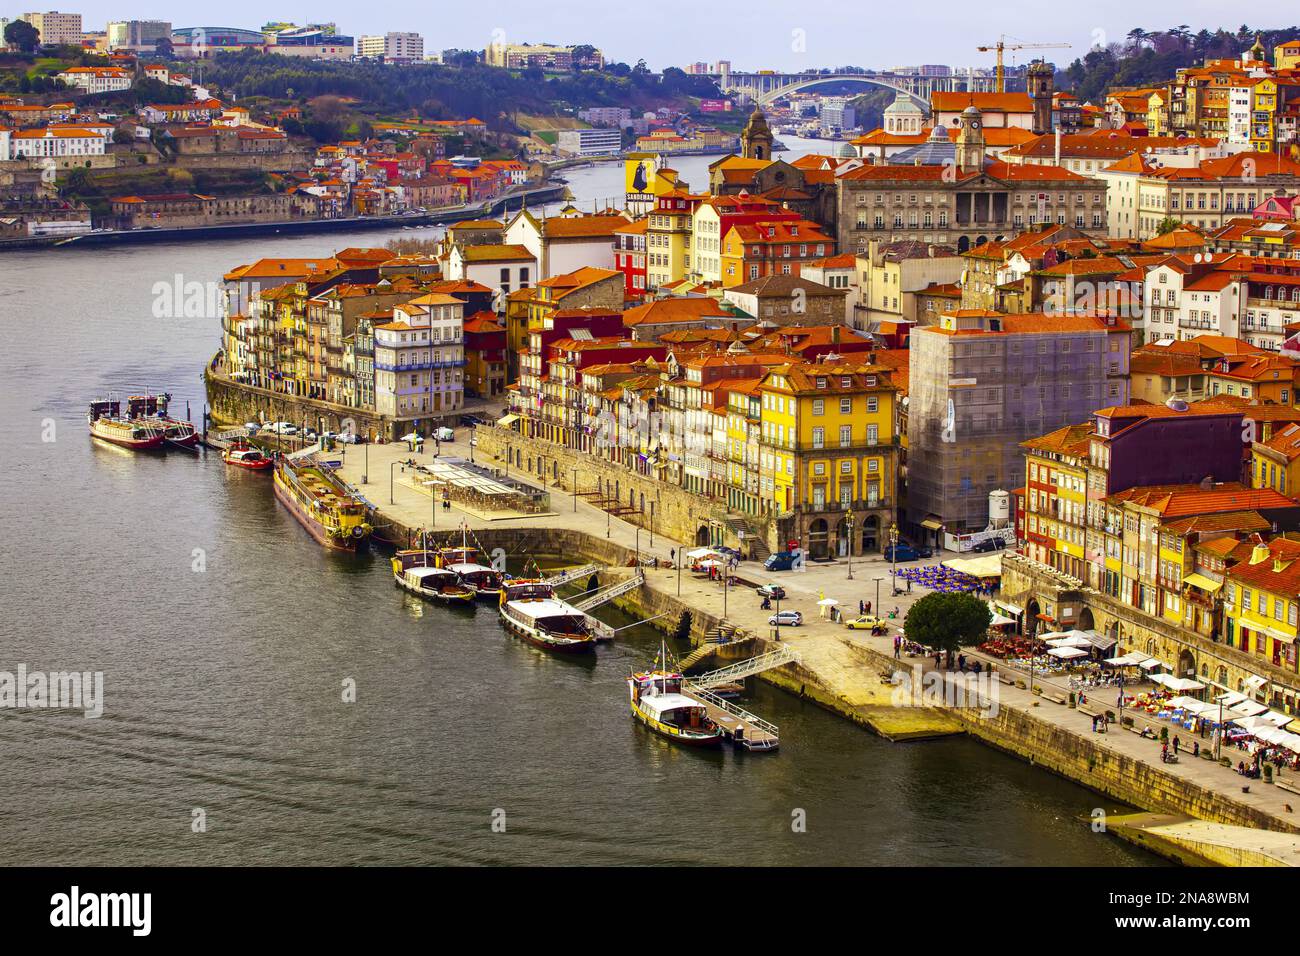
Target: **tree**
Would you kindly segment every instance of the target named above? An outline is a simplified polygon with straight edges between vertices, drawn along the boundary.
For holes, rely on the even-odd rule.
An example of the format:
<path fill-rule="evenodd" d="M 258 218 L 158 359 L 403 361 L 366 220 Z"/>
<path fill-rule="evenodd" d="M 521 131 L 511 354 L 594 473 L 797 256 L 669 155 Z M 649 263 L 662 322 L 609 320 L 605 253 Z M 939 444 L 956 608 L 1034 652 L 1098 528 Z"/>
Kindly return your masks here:
<path fill-rule="evenodd" d="M 1158 224 L 1156 228 L 1157 236 L 1162 236 L 1182 227 L 1181 221 L 1171 217 L 1164 217 Z"/>
<path fill-rule="evenodd" d="M 169 59 L 174 57 L 174 46 L 170 37 L 162 36 L 157 39 L 155 43 L 155 51 L 158 56 Z"/>
<path fill-rule="evenodd" d="M 36 51 L 40 44 L 40 38 L 39 31 L 28 22 L 21 20 L 16 20 L 6 25 L 3 36 L 6 44 L 24 53 L 31 53 Z"/>
<path fill-rule="evenodd" d="M 992 617 L 990 609 L 985 602 L 969 594 L 959 593 L 932 593 L 923 597 L 913 605 L 904 622 L 905 635 L 911 641 L 946 652 L 950 659 L 960 648 L 976 645 L 984 639 Z"/>

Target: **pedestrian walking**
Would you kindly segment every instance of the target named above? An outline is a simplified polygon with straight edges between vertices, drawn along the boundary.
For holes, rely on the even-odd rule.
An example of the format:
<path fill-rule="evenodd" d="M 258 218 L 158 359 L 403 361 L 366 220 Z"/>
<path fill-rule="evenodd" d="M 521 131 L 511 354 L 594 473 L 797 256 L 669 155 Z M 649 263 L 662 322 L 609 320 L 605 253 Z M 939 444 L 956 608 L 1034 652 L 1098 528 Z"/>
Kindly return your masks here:
<path fill-rule="evenodd" d="M 1173 739 L 1173 750 L 1175 755 L 1179 754 L 1180 746 L 1180 739 L 1176 734 Z"/>
<path fill-rule="evenodd" d="M 868 601 L 865 604 L 865 613 L 870 614 L 872 610 L 872 602 Z"/>
<path fill-rule="evenodd" d="M 907 580 L 907 593 L 912 594 L 912 579 L 909 577 Z"/>
<path fill-rule="evenodd" d="M 958 654 L 958 668 L 960 672 L 964 673 L 966 660 L 964 654 Z"/>
<path fill-rule="evenodd" d="M 860 616 L 865 614 L 865 603 L 862 599 L 859 602 L 859 612 Z"/>

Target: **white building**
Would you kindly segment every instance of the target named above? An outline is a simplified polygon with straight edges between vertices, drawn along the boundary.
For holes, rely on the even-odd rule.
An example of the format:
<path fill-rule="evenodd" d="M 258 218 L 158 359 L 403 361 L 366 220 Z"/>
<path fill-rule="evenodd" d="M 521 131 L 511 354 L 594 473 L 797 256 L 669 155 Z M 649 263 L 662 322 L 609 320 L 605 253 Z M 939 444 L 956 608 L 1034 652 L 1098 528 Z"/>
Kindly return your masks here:
<path fill-rule="evenodd" d="M 45 45 L 53 45 L 64 44 L 80 46 L 83 38 L 82 16 L 78 13 L 72 14 L 50 11 L 43 13 L 24 13 L 18 18 L 27 22 L 37 29 L 40 35 L 40 42 Z"/>
<path fill-rule="evenodd" d="M 463 301 L 447 294 L 433 293 L 393 307 L 393 321 L 375 326 L 375 400 L 377 414 L 400 419 L 418 419 L 422 416 L 456 410 L 463 407 L 464 350 L 463 345 Z"/>
<path fill-rule="evenodd" d="M 0 161 L 104 155 L 111 131 L 106 135 L 102 129 L 75 127 L 49 127 L 40 129 L 22 130 L 12 130 L 0 129 Z"/>
<path fill-rule="evenodd" d="M 80 89 L 89 94 L 98 94 L 130 90 L 133 79 L 130 71 L 114 67 L 73 67 L 56 75 L 67 85 Z"/>
<path fill-rule="evenodd" d="M 382 57 L 386 62 L 418 62 L 424 58 L 424 40 L 420 34 L 412 32 L 390 32 L 383 35 L 360 36 L 357 42 L 357 56 L 369 59 L 378 59 Z"/>
<path fill-rule="evenodd" d="M 621 151 L 622 134 L 620 129 L 592 129 L 563 130 L 558 133 L 556 146 L 559 151 L 574 156 L 616 155 Z"/>
<path fill-rule="evenodd" d="M 149 20 L 110 21 L 106 28 L 106 42 L 109 50 L 127 50 L 141 52 L 151 52 L 155 50 L 159 40 L 164 39 L 170 40 L 172 32 L 172 25 L 169 21 Z"/>

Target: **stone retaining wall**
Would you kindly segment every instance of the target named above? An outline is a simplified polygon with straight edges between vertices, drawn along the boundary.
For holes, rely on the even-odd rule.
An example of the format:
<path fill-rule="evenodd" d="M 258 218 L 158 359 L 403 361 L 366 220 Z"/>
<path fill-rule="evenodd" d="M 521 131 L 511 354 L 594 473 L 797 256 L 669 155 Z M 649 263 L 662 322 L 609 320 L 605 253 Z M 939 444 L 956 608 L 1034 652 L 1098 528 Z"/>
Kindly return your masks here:
<path fill-rule="evenodd" d="M 540 439 L 523 436 L 510 429 L 496 426 L 480 426 L 475 429 L 478 455 L 495 459 L 504 470 L 507 454 L 511 460 L 510 469 L 534 476 L 544 475 L 548 485 L 557 491 L 573 492 L 575 477 L 579 494 L 608 488 L 622 507 L 637 508 L 635 512 L 618 515 L 621 519 L 650 530 L 652 522 L 655 531 L 680 541 L 728 545 L 743 550 L 743 542 L 727 522 L 732 517 L 724 506 L 678 487 L 631 471 L 621 465 Z M 562 503 L 554 499 L 557 510 Z"/>

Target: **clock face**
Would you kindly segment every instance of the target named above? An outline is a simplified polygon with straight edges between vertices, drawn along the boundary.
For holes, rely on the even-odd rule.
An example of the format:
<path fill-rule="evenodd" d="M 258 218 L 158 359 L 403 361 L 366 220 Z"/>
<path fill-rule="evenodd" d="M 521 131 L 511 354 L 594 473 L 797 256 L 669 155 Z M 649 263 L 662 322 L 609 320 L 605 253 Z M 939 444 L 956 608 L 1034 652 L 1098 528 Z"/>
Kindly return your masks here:
<path fill-rule="evenodd" d="M 981 125 L 981 122 L 978 120 L 974 120 L 971 124 L 972 128 L 978 129 Z"/>

